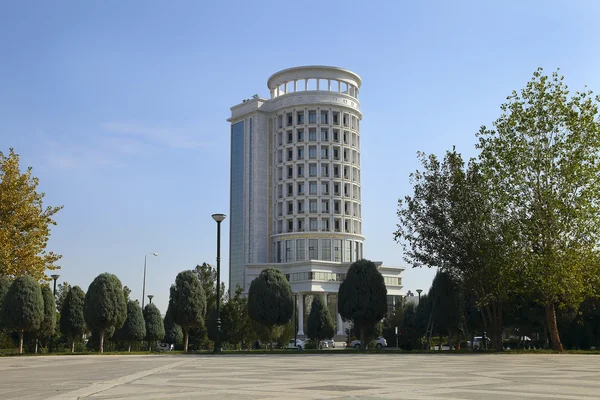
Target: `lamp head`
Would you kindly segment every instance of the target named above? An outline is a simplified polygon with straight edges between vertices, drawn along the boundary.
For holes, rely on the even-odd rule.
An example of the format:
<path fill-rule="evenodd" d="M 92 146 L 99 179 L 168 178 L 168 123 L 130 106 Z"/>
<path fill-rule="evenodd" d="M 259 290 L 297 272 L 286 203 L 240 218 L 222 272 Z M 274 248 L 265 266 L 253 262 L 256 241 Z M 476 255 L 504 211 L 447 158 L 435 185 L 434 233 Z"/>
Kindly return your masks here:
<path fill-rule="evenodd" d="M 422 289 L 418 289 L 415 291 L 419 294 L 421 294 L 423 290 Z"/>
<path fill-rule="evenodd" d="M 152 253 L 153 256 L 158 256 L 158 253 Z"/>
<path fill-rule="evenodd" d="M 59 274 L 52 274 L 51 277 L 55 282 L 60 276 Z"/>
<path fill-rule="evenodd" d="M 212 218 L 218 223 L 222 222 L 226 217 L 226 215 L 224 214 L 212 214 Z"/>

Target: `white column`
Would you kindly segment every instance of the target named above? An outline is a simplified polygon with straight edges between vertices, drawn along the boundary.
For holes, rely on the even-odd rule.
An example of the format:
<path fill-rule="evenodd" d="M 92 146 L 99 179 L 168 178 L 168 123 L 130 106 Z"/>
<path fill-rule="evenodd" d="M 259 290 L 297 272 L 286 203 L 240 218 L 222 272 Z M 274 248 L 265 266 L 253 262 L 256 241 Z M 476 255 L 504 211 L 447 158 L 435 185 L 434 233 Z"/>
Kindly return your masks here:
<path fill-rule="evenodd" d="M 327 299 L 328 297 L 326 292 L 324 292 L 322 294 L 322 298 L 325 306 L 327 309 Z"/>
<path fill-rule="evenodd" d="M 303 327 L 304 321 L 304 296 L 302 293 L 298 293 L 297 299 L 298 315 L 298 330 L 297 334 L 300 335 L 304 335 Z"/>
<path fill-rule="evenodd" d="M 336 313 L 336 319 L 337 331 L 337 335 L 345 335 L 345 333 L 343 327 L 343 323 L 341 315 L 338 313 Z"/>

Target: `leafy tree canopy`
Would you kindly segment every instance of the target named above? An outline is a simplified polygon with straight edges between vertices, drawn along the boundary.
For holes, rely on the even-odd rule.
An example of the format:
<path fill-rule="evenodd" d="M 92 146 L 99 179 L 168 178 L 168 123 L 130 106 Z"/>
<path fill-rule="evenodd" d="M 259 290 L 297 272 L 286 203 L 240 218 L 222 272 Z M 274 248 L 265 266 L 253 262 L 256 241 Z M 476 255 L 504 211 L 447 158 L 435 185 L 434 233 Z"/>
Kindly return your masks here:
<path fill-rule="evenodd" d="M 307 329 L 306 333 L 309 339 L 320 341 L 332 338 L 335 332 L 334 324 L 331 315 L 322 298 L 318 293 L 313 299 L 310 313 L 308 318 Z"/>
<path fill-rule="evenodd" d="M 50 235 L 50 225 L 56 225 L 53 217 L 62 207 L 43 207 L 43 199 L 46 194 L 37 192 L 38 178 L 32 177 L 32 169 L 28 168 L 26 172 L 20 173 L 19 157 L 11 148 L 9 154 L 0 153 L 0 275 L 15 277 L 27 274 L 37 280 L 46 279 L 45 270 L 55 270 L 60 267 L 55 263 L 62 257 L 52 252 L 47 252 L 46 248 Z"/>
<path fill-rule="evenodd" d="M 81 338 L 86 329 L 83 311 L 84 309 L 85 294 L 79 286 L 73 286 L 66 295 L 60 310 L 60 332 L 73 343 L 77 339 Z"/>
<path fill-rule="evenodd" d="M 161 315 L 159 310 L 156 305 L 151 303 L 146 305 L 144 309 L 144 317 L 146 329 L 146 340 L 149 342 L 155 342 L 161 340 L 165 337 L 165 329 Z"/>

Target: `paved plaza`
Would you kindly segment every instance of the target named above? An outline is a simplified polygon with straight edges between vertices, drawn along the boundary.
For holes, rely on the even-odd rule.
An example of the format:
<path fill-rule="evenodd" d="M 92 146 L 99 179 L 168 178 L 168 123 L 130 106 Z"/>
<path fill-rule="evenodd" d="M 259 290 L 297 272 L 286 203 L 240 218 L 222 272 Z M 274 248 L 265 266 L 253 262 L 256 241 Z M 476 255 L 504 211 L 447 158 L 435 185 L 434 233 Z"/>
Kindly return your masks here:
<path fill-rule="evenodd" d="M 600 398 L 600 355 L 498 355 L 476 354 L 469 355 L 393 354 L 331 354 L 222 355 L 217 357 L 209 355 L 86 356 L 8 357 L 0 358 L 0 399 L 50 399 L 54 400 L 89 399 L 358 399 L 412 399 L 419 400 L 442 399 L 483 399 L 487 400 L 512 399 L 575 399 L 587 400 Z"/>

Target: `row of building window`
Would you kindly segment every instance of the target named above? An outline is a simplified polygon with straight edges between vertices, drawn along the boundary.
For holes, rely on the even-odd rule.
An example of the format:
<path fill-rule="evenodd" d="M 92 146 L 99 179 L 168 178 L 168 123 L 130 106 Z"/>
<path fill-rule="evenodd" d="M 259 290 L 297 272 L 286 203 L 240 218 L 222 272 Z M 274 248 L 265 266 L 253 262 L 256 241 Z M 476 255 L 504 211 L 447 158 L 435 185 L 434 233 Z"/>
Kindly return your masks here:
<path fill-rule="evenodd" d="M 334 79 L 312 78 L 305 78 L 282 83 L 275 88 L 271 90 L 271 99 L 287 94 L 305 91 L 326 91 L 346 94 L 354 98 L 358 98 L 359 88 L 353 85 Z"/>
<path fill-rule="evenodd" d="M 278 241 L 274 242 L 274 262 L 279 263 L 312 260 L 318 260 L 340 262 L 353 262 L 362 258 L 363 254 L 363 243 L 358 241 L 338 239 L 291 239 Z"/>
<path fill-rule="evenodd" d="M 361 206 L 358 202 L 324 199 L 309 199 L 306 204 L 304 198 L 295 201 L 291 200 L 285 202 L 285 211 L 283 202 L 278 202 L 276 208 L 276 212 L 279 217 L 284 215 L 284 211 L 287 216 L 302 214 L 306 213 L 311 214 L 328 214 L 330 213 L 349 216 L 353 216 L 359 218 L 361 217 Z M 304 205 L 308 204 L 308 208 Z"/>
<path fill-rule="evenodd" d="M 331 130 L 331 136 L 329 128 L 320 128 L 320 135 L 317 134 L 317 128 L 308 128 L 308 135 L 305 135 L 305 129 L 298 128 L 294 130 L 288 130 L 284 132 L 278 132 L 276 135 L 275 142 L 278 146 L 282 146 L 285 144 L 301 144 L 307 142 L 327 142 L 340 143 L 349 146 L 356 147 L 360 147 L 360 137 L 357 133 L 353 133 L 348 131 L 344 131 L 340 134 L 339 130 L 335 129 Z"/>
<path fill-rule="evenodd" d="M 351 218 L 335 218 L 331 219 L 330 217 L 324 218 L 307 218 L 298 217 L 294 218 L 280 219 L 275 222 L 276 226 L 275 231 L 277 234 L 286 233 L 303 232 L 307 231 L 314 232 L 335 232 L 355 234 L 361 234 L 361 222 Z"/>
<path fill-rule="evenodd" d="M 303 145 L 293 148 L 281 149 L 277 150 L 277 162 L 279 163 L 295 161 L 301 161 L 306 159 L 313 160 L 319 159 L 324 160 L 332 159 L 354 164 L 360 164 L 360 154 L 357 150 L 353 150 L 344 147 L 321 144 L 321 145 L 312 145 L 307 146 Z"/>
<path fill-rule="evenodd" d="M 348 165 L 334 164 L 331 169 L 331 163 L 325 162 L 319 163 L 309 163 L 307 168 L 306 163 L 298 163 L 294 165 L 278 166 L 276 172 L 277 180 L 281 181 L 284 179 L 313 178 L 329 178 L 331 177 L 339 179 L 349 180 L 360 183 L 360 169 Z"/>
<path fill-rule="evenodd" d="M 289 197 L 306 195 L 313 196 L 321 195 L 322 196 L 335 196 L 346 197 L 356 199 L 360 199 L 360 186 L 348 183 L 344 183 L 324 181 L 320 181 L 320 192 L 319 189 L 319 182 L 315 181 L 309 181 L 307 185 L 303 180 L 302 182 L 292 183 L 287 183 L 285 186 L 285 196 Z M 284 185 L 280 183 L 277 187 L 277 198 L 284 198 Z"/>
<path fill-rule="evenodd" d="M 359 127 L 360 119 L 353 115 L 346 113 L 342 113 L 338 111 L 322 110 L 306 110 L 304 111 L 290 111 L 277 115 L 276 120 L 276 125 L 278 129 L 282 129 L 285 127 L 291 127 L 300 125 L 313 124 L 340 126 L 352 129 L 358 131 Z M 317 114 L 319 118 L 317 123 Z"/>
<path fill-rule="evenodd" d="M 310 271 L 305 272 L 300 272 L 285 274 L 286 279 L 290 282 L 307 281 L 311 281 L 342 282 L 346 277 L 346 273 L 334 273 L 328 272 Z"/>

